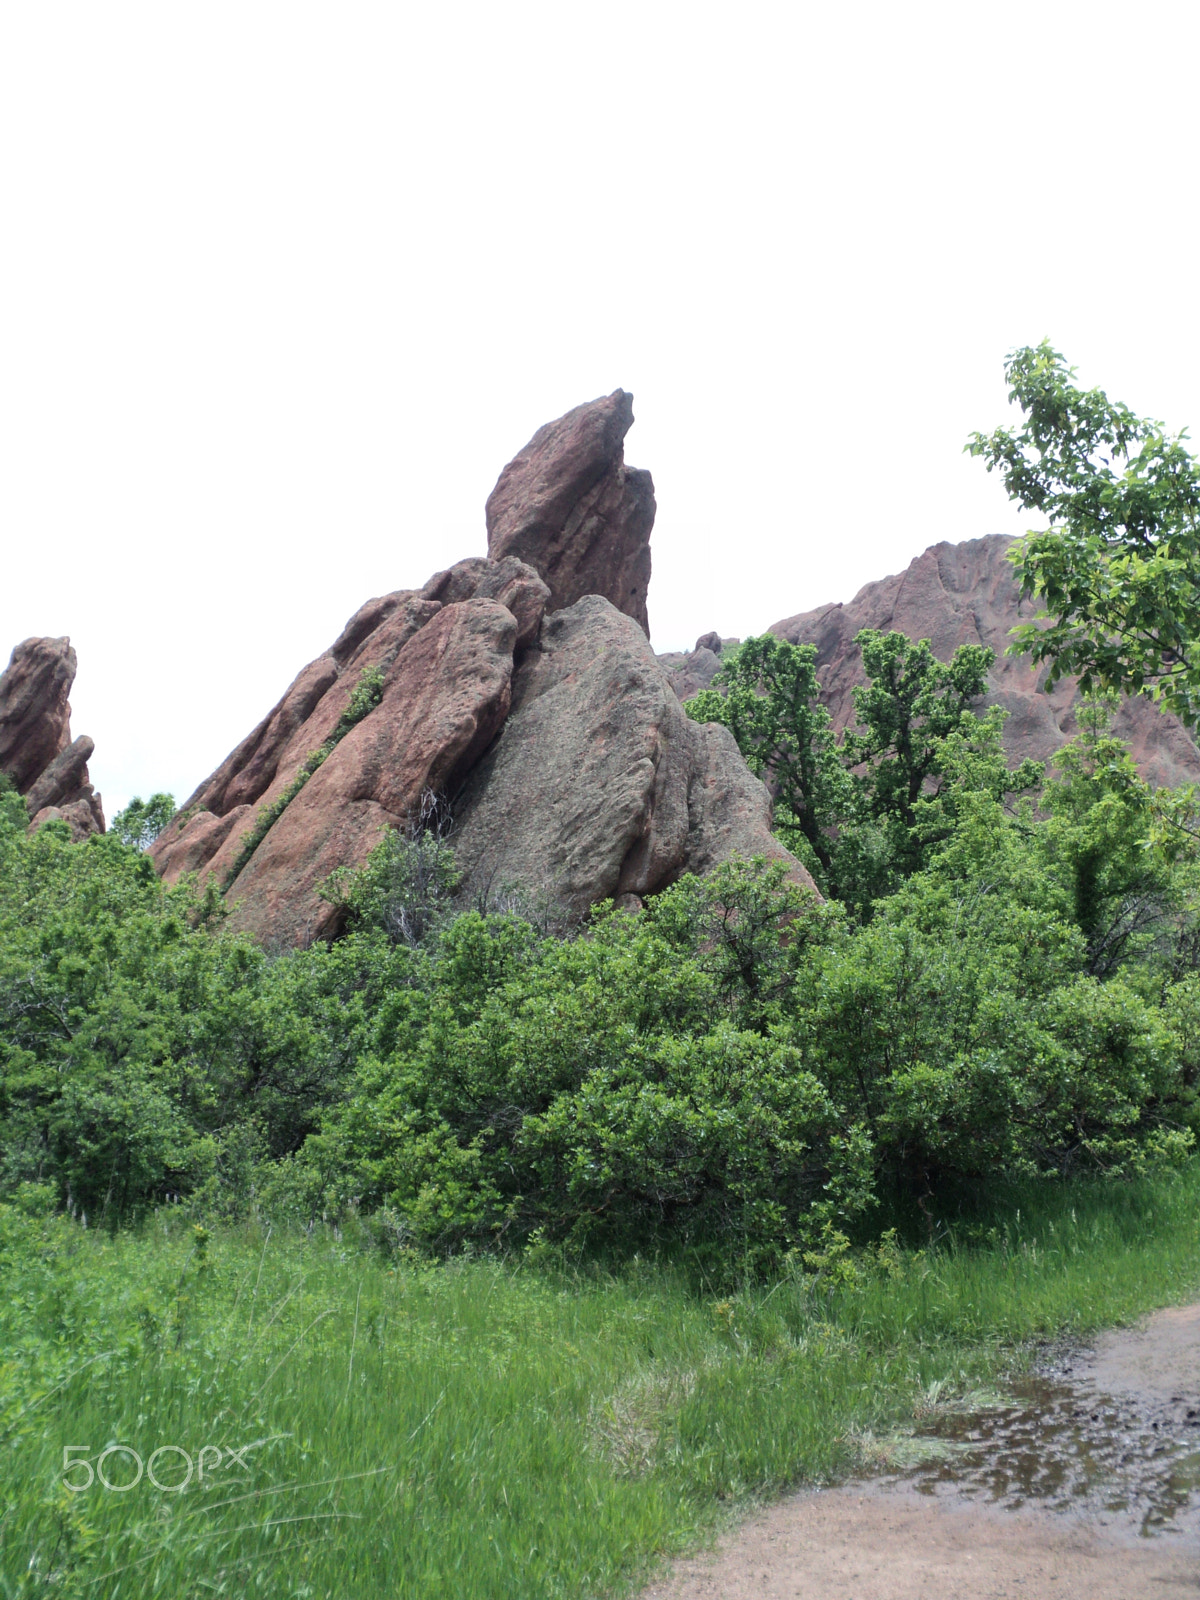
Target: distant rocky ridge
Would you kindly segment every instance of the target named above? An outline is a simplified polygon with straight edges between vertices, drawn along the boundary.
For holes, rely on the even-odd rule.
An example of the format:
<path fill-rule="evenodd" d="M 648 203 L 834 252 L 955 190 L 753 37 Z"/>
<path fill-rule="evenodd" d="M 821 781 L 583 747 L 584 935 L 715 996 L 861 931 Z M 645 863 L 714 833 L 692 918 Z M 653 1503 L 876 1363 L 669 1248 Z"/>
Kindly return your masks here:
<path fill-rule="evenodd" d="M 650 474 L 624 466 L 623 439 L 632 421 L 632 397 L 619 390 L 543 427 L 503 472 L 487 504 L 488 556 L 466 559 L 414 589 L 366 601 L 328 650 L 305 668 L 273 709 L 196 791 L 151 849 L 156 866 L 169 882 L 190 871 L 218 880 L 233 908 L 231 925 L 286 947 L 336 933 L 338 914 L 319 890 L 336 868 L 361 865 L 387 827 L 405 827 L 431 790 L 452 804 L 457 820 L 452 842 L 471 898 L 514 888 L 542 895 L 576 914 L 612 895 L 631 905 L 688 871 L 706 871 L 729 857 L 761 854 L 784 863 L 793 880 L 813 887 L 806 871 L 770 834 L 770 799 L 723 728 L 692 725 L 649 645 L 646 600 L 655 499 Z M 367 671 L 378 701 L 348 728 L 349 709 Z"/>
<path fill-rule="evenodd" d="M 929 639 L 935 656 L 947 661 L 962 643 L 983 644 L 996 652 L 986 704 L 999 704 L 1009 713 L 1003 736 L 1012 764 L 1024 758 L 1047 760 L 1075 734 L 1078 693 L 1074 680 L 1061 680 L 1049 694 L 1042 687 L 1047 670 L 1034 668 L 1028 658 L 1005 657 L 1012 626 L 1035 615 L 1037 607 L 1027 602 L 1022 610 L 1019 589 L 1006 554 L 1013 541 L 997 535 L 957 543 L 942 542 L 929 548 L 901 573 L 865 585 L 848 604 L 830 604 L 774 623 L 769 631 L 796 644 L 815 644 L 822 697 L 839 729 L 853 720 L 853 689 L 866 682 L 854 636 L 863 628 L 900 631 L 913 639 Z M 1124 699 L 1114 721 L 1114 732 L 1127 742 L 1142 774 L 1155 786 L 1175 786 L 1200 780 L 1200 748 L 1177 718 L 1159 711 L 1147 698 Z M 716 635 L 704 635 L 691 653 L 660 656 L 677 693 L 686 700 L 711 681 L 720 664 Z"/>
<path fill-rule="evenodd" d="M 33 830 L 54 818 L 64 820 L 77 840 L 106 829 L 101 800 L 89 781 L 87 762 L 94 752 L 94 742 L 85 736 L 71 740 L 69 695 L 77 670 L 76 654 L 68 638 L 33 638 L 18 643 L 0 680 L 0 771 L 10 778 L 26 802 Z"/>

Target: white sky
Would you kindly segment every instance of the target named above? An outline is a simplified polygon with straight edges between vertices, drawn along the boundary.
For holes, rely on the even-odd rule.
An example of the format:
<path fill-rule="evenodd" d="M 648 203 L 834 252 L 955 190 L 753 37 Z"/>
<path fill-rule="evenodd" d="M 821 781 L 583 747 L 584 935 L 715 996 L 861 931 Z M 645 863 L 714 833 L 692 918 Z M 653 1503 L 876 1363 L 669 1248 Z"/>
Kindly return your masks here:
<path fill-rule="evenodd" d="M 485 549 L 483 503 L 501 467 L 543 421 L 620 385 L 636 396 L 627 460 L 652 470 L 659 498 L 649 615 L 657 649 L 684 648 L 708 628 L 742 636 L 899 569 L 931 542 L 1018 528 L 998 484 L 961 451 L 967 433 L 1004 420 L 1003 354 L 1049 335 L 1088 381 L 1173 426 L 1200 425 L 1196 194 L 1200 10 L 1189 5 L 800 3 L 359 3 L 0 2 L 0 653 L 30 634 L 70 634 L 80 656 L 72 725 L 98 741 L 91 771 L 110 814 L 134 792 L 191 792 L 368 595 L 422 583 L 435 569 Z"/>

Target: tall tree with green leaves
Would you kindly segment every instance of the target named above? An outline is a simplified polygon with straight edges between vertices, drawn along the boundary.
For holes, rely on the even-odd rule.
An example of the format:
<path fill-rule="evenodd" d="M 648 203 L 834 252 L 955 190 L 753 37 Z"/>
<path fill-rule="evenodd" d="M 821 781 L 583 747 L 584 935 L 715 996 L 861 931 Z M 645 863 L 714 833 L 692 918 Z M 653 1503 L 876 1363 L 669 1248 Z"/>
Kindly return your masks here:
<path fill-rule="evenodd" d="M 871 816 L 896 822 L 907 834 L 916 826 L 916 806 L 924 791 L 944 774 L 943 754 L 947 737 L 970 726 L 971 707 L 983 697 L 994 652 L 980 645 L 962 645 L 947 664 L 934 656 L 928 639 L 915 642 L 902 633 L 863 629 L 856 637 L 869 683 L 854 690 L 856 725 L 846 731 L 842 754 L 848 765 L 862 768 L 860 781 Z"/>
<path fill-rule="evenodd" d="M 1040 780 L 1041 768 L 1029 762 L 1010 774 L 1000 740 L 999 711 L 980 719 L 969 708 L 983 696 L 993 653 L 982 646 L 962 645 L 948 664 L 936 659 L 927 640 L 915 643 L 902 634 L 865 629 L 856 636 L 869 682 L 855 690 L 856 723 L 839 743 L 820 694 L 814 645 L 796 646 L 770 635 L 749 639 L 723 663 L 711 686 L 687 703 L 687 713 L 697 721 L 717 721 L 730 728 L 752 770 L 769 783 L 774 794 L 774 828 L 811 869 L 824 892 L 848 903 L 862 917 L 869 917 L 871 903 L 924 864 L 930 850 L 953 824 L 950 804 L 934 805 L 951 776 L 961 777 L 963 746 L 974 750 L 974 780 L 997 798 Z"/>
<path fill-rule="evenodd" d="M 816 646 L 798 646 L 769 634 L 747 640 L 724 661 L 712 684 L 686 704 L 687 714 L 699 723 L 716 722 L 729 728 L 753 773 L 769 783 L 775 796 L 774 817 L 776 830 L 794 850 L 805 858 L 824 888 L 829 888 L 836 840 L 832 832 L 847 818 L 853 790 L 839 754 L 830 715 L 821 701 L 816 672 Z"/>
<path fill-rule="evenodd" d="M 1019 626 L 1011 652 L 1049 663 L 1049 684 L 1076 673 L 1085 693 L 1097 688 L 1149 694 L 1193 728 L 1200 720 L 1200 467 L 1185 446 L 1186 433 L 1169 434 L 1160 422 L 1142 418 L 1098 389 L 1081 390 L 1063 356 L 1046 341 L 1011 352 L 1005 363 L 1010 401 L 1025 413 L 1022 427 L 973 434 L 965 448 L 1000 473 L 1009 496 L 1028 511 L 1045 513 L 1050 526 L 1025 537 L 1011 552 L 1024 596 L 1042 599 L 1047 618 Z"/>

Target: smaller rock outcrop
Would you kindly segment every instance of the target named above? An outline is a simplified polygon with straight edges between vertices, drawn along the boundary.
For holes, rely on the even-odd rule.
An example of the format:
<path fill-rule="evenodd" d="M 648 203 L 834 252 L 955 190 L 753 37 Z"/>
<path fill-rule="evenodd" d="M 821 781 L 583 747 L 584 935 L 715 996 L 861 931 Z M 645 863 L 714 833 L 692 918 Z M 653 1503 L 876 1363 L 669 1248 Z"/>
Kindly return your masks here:
<path fill-rule="evenodd" d="M 515 556 L 535 569 L 549 586 L 548 612 L 569 607 L 585 595 L 599 594 L 636 621 L 648 637 L 647 593 L 651 572 L 650 538 L 656 507 L 650 472 L 624 466 L 623 440 L 633 420 L 632 395 L 618 389 L 609 396 L 584 404 L 542 427 L 503 470 L 485 506 L 489 557 L 496 561 Z"/>
<path fill-rule="evenodd" d="M 722 653 L 735 647 L 741 642 L 736 638 L 722 639 L 716 632 L 709 632 L 698 638 L 692 652 L 661 653 L 657 658 L 668 673 L 673 687 L 681 701 L 687 701 L 709 685 L 722 663 Z"/>
<path fill-rule="evenodd" d="M 0 680 L 0 771 L 10 778 L 26 802 L 33 830 L 55 817 L 66 822 L 76 840 L 105 829 L 101 799 L 90 782 L 87 765 L 95 746 L 89 737 L 71 738 L 69 694 L 77 671 L 77 658 L 68 638 L 33 638 L 18 643 Z"/>

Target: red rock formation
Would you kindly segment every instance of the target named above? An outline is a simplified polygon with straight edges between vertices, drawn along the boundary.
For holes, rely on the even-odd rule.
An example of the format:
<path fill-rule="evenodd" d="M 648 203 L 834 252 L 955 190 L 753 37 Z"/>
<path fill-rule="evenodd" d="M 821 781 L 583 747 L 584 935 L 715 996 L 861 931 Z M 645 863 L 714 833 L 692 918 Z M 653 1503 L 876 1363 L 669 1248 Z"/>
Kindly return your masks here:
<path fill-rule="evenodd" d="M 651 569 L 649 541 L 656 511 L 651 474 L 624 466 L 623 440 L 633 420 L 632 395 L 621 390 L 579 407 L 539 429 L 521 452 L 504 468 L 488 500 L 486 510 L 489 556 L 495 560 L 514 555 L 535 568 L 550 588 L 547 611 L 568 607 L 587 594 L 599 594 L 637 621 L 648 637 L 647 593 Z"/>
<path fill-rule="evenodd" d="M 14 648 L 9 665 L 0 678 L 0 766 L 26 800 L 33 830 L 52 818 L 65 820 L 76 840 L 105 829 L 101 800 L 89 781 L 87 763 L 95 748 L 91 738 L 71 739 L 69 694 L 76 674 L 76 655 L 68 638 L 29 638 Z"/>
<path fill-rule="evenodd" d="M 769 800 L 724 729 L 690 723 L 648 645 L 645 608 L 653 498 L 649 475 L 624 468 L 621 442 L 632 419 L 629 395 L 620 391 L 547 426 L 505 471 L 487 506 L 491 556 L 460 561 L 418 589 L 372 598 L 354 614 L 331 648 L 304 669 L 271 712 L 198 789 L 149 852 L 170 882 L 191 871 L 219 882 L 232 905 L 231 924 L 275 945 L 301 945 L 335 931 L 336 911 L 320 897 L 320 886 L 338 868 L 362 864 L 384 829 L 409 823 L 429 790 L 456 804 L 460 822 L 453 841 L 474 896 L 500 884 L 538 891 L 577 912 L 612 894 L 631 904 L 689 870 L 704 871 L 733 855 L 761 854 L 784 861 L 795 879 L 811 887 L 807 873 L 769 833 Z M 382 699 L 347 730 L 346 712 L 365 668 L 382 675 Z"/>
<path fill-rule="evenodd" d="M 985 644 L 997 654 L 990 676 L 988 701 L 1009 711 L 1004 738 L 1012 763 L 1024 758 L 1046 760 L 1075 734 L 1075 681 L 1063 679 L 1050 694 L 1042 689 L 1046 669 L 1035 670 L 1028 659 L 1004 656 L 1012 626 L 1035 615 L 1038 607 L 1028 601 L 1021 611 L 1019 591 L 1006 555 L 1011 540 L 999 535 L 957 543 L 941 543 L 926 550 L 904 572 L 864 586 L 849 604 L 827 605 L 773 624 L 770 631 L 795 643 L 815 643 L 822 695 L 838 728 L 853 720 L 853 688 L 865 681 L 855 635 L 862 627 L 899 631 L 914 639 L 928 638 L 935 655 L 946 661 L 961 643 Z M 1139 697 L 1122 702 L 1113 730 L 1128 742 L 1142 774 L 1156 786 L 1173 786 L 1200 780 L 1200 750 L 1178 720 L 1157 710 L 1149 700 Z"/>
<path fill-rule="evenodd" d="M 77 671 L 76 655 L 67 638 L 28 638 L 14 648 L 7 669 L 0 678 L 0 767 L 12 780 L 20 792 L 25 793 L 48 766 L 70 742 L 68 697 Z"/>

